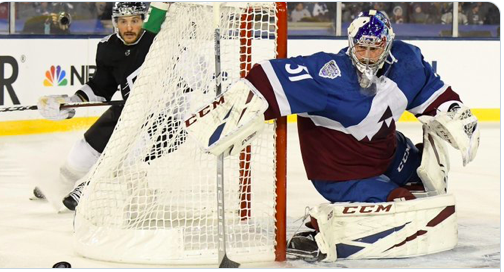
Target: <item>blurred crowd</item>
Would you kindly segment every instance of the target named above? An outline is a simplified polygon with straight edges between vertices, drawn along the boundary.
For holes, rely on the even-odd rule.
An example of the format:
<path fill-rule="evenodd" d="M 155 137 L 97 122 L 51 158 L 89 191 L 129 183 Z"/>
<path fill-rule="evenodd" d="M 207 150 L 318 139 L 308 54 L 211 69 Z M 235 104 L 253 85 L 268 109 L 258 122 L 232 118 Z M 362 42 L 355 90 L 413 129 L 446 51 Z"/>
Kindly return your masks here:
<path fill-rule="evenodd" d="M 20 32 L 23 34 L 49 34 L 43 29 L 52 24 L 58 24 L 58 16 L 65 16 L 69 19 L 68 23 L 75 22 L 85 22 L 90 25 L 89 33 L 93 33 L 97 23 L 103 23 L 99 29 L 104 29 L 111 28 L 111 13 L 114 2 L 15 2 L 15 16 L 17 22 L 23 22 L 23 26 Z M 8 19 L 8 8 L 9 3 L 0 3 L 0 19 Z M 62 28 L 58 25 L 58 28 L 51 28 L 51 34 L 68 34 L 68 25 L 64 32 L 58 31 Z"/>
<path fill-rule="evenodd" d="M 78 34 L 107 34 L 112 32 L 111 13 L 114 2 L 15 2 L 16 32 L 23 34 L 70 34 L 70 29 Z M 342 7 L 342 23 L 350 23 L 362 10 L 376 9 L 386 13 L 394 24 L 425 24 L 431 25 L 452 24 L 453 18 L 453 2 L 343 2 Z M 290 23 L 303 22 L 324 22 L 334 24 L 336 17 L 337 2 L 288 2 L 288 14 Z M 460 25 L 500 25 L 500 16 L 498 8 L 490 2 L 458 2 L 458 21 Z M 6 31 L 9 14 L 9 2 L 2 2 L 0 6 L 0 23 Z M 69 19 L 69 23 L 75 23 L 74 27 L 63 26 L 61 18 Z"/>
<path fill-rule="evenodd" d="M 289 21 L 294 22 L 329 22 L 334 21 L 335 16 L 336 12 L 336 2 L 288 2 Z"/>
<path fill-rule="evenodd" d="M 453 2 L 351 2 L 342 3 L 342 22 L 350 22 L 363 10 L 375 9 L 386 13 L 390 18 L 393 23 L 398 24 L 410 23 L 411 24 L 451 24 L 453 19 Z M 336 10 L 336 2 L 292 2 L 288 4 L 290 22 L 329 22 L 335 20 Z M 459 24 L 466 25 L 496 25 L 500 24 L 500 16 L 498 8 L 494 4 L 487 2 L 459 2 L 458 13 L 458 18 Z"/>

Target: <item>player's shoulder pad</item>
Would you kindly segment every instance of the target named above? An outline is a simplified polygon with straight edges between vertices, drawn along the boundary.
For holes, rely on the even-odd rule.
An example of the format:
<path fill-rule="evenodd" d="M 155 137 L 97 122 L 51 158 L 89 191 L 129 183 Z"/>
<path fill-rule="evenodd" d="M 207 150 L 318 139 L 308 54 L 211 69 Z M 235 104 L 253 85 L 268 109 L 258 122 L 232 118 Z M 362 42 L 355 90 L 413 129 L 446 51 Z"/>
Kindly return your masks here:
<path fill-rule="evenodd" d="M 327 57 L 328 57 L 337 61 L 340 66 L 342 66 L 343 69 L 348 69 L 353 67 L 353 65 L 351 59 L 348 54 L 348 47 L 346 47 L 342 49 L 337 53 L 325 53 Z"/>
<path fill-rule="evenodd" d="M 399 66 L 403 66 L 411 68 L 423 68 L 422 59 L 423 61 L 422 51 L 417 47 L 411 44 L 400 41 L 395 41 L 392 45 L 392 53 L 398 61 Z"/>
<path fill-rule="evenodd" d="M 153 41 L 157 34 L 158 33 L 154 33 L 146 29 L 145 30 L 144 28 L 145 32 L 141 38 L 142 39 Z"/>
<path fill-rule="evenodd" d="M 350 69 L 352 65 L 350 59 L 343 50 L 337 53 L 320 52 L 316 53 L 311 56 L 311 60 L 315 63 L 316 72 L 319 78 L 324 78 L 333 81 L 337 79 L 341 79 L 342 77 L 347 76 L 348 71 L 353 71 L 353 69 Z"/>
<path fill-rule="evenodd" d="M 112 33 L 114 34 L 111 34 L 105 37 L 100 40 L 100 43 L 104 43 L 108 42 L 113 35 L 116 35 L 116 33 Z"/>

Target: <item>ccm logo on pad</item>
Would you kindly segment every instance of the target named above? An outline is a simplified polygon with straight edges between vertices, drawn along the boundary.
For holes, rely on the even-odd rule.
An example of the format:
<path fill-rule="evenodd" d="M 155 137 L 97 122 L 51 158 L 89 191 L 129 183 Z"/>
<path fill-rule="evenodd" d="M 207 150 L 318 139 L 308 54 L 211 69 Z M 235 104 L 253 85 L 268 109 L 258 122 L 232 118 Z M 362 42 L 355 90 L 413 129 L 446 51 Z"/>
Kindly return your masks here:
<path fill-rule="evenodd" d="M 185 121 L 186 128 L 187 127 L 189 127 L 196 122 L 197 122 L 198 119 L 203 117 L 209 113 L 213 110 L 214 110 L 220 105 L 225 103 L 225 101 L 224 96 L 222 96 L 217 100 L 213 101 L 212 104 L 208 105 L 200 110 L 198 113 L 194 114 L 189 118 Z"/>
<path fill-rule="evenodd" d="M 350 214 L 359 213 L 364 214 L 369 213 L 390 212 L 390 210 L 392 206 L 392 204 L 386 205 L 385 206 L 380 204 L 381 205 L 375 205 L 355 206 L 348 206 L 344 208 L 342 213 L 345 214 Z"/>

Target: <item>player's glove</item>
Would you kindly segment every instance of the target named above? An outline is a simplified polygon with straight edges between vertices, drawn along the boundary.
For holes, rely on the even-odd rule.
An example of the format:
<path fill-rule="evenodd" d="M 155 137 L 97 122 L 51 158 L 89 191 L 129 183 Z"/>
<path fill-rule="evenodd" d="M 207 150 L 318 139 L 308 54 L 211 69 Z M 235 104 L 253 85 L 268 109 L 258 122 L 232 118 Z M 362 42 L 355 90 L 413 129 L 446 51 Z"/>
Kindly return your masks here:
<path fill-rule="evenodd" d="M 56 121 L 61 120 L 68 119 L 72 118 L 75 114 L 75 109 L 60 109 L 61 104 L 70 103 L 74 103 L 83 102 L 79 97 L 75 95 L 69 98 L 68 95 L 51 95 L 49 96 L 44 96 L 39 99 L 37 105 L 39 113 L 46 119 Z"/>
<path fill-rule="evenodd" d="M 421 122 L 425 124 L 429 130 L 435 132 L 440 137 L 448 142 L 455 148 L 461 151 L 464 167 L 475 158 L 479 146 L 480 136 L 480 132 L 477 118 L 472 114 L 469 108 L 463 105 L 458 105 L 445 112 L 439 112 L 435 117 L 427 116 L 422 116 L 418 118 Z"/>

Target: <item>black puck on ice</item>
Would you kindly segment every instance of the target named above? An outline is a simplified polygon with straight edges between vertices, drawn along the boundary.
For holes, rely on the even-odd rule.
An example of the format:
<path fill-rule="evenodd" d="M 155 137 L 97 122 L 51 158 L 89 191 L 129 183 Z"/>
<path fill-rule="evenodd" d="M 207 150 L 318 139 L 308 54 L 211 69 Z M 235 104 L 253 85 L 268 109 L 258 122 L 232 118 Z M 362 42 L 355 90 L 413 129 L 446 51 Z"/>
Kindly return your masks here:
<path fill-rule="evenodd" d="M 55 264 L 54 264 L 52 268 L 71 268 L 71 264 L 67 262 L 63 261 L 64 262 L 59 262 Z"/>

